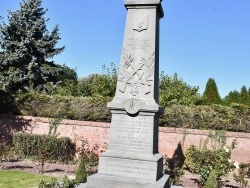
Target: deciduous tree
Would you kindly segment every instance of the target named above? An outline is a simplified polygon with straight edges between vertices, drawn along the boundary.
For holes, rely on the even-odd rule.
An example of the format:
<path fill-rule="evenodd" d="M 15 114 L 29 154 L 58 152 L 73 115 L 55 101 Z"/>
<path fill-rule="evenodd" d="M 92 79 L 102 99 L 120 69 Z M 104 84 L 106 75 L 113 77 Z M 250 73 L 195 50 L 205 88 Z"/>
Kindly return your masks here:
<path fill-rule="evenodd" d="M 107 96 L 112 97 L 115 95 L 117 80 L 117 70 L 114 64 L 112 62 L 111 64 L 111 68 L 106 68 L 106 66 L 104 64 L 102 67 L 102 74 L 93 74 L 83 78 L 79 79 L 78 83 L 78 87 L 79 95 L 84 96 L 93 96 L 91 97 L 100 96 L 105 97 Z"/>
<path fill-rule="evenodd" d="M 193 87 L 184 82 L 180 77 L 179 79 L 177 73 L 176 73 L 172 76 L 165 75 L 163 71 L 160 76 L 160 85 L 159 98 L 160 104 L 164 107 L 168 106 L 172 104 L 191 105 L 195 105 L 200 104 L 201 100 L 201 97 L 199 93 L 198 94 L 199 87 Z"/>

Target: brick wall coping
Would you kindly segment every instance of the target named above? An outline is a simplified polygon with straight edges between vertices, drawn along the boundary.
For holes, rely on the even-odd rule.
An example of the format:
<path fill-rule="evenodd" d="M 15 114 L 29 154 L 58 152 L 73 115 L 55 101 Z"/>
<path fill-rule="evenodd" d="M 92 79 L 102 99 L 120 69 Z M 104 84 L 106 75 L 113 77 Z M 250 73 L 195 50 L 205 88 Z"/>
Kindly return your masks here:
<path fill-rule="evenodd" d="M 209 134 L 209 130 L 187 129 L 171 127 L 159 127 L 159 132 L 171 133 L 184 134 L 184 133 L 194 135 L 207 135 Z M 99 127 L 108 128 L 110 127 L 110 123 L 108 122 L 101 122 L 87 121 L 73 120 L 63 119 L 60 123 L 60 124 L 67 125 L 75 125 L 82 126 Z M 16 121 L 18 121 L 18 119 L 21 119 L 28 121 L 37 122 L 50 123 L 49 118 L 40 117 L 28 116 L 6 116 L 2 115 L 1 114 L 0 119 L 11 120 L 13 121 L 13 118 L 17 119 Z M 244 138 L 249 138 L 250 140 L 250 133 L 236 132 L 227 132 L 227 137 Z"/>
<path fill-rule="evenodd" d="M 159 131 L 162 132 L 168 133 L 166 132 L 173 133 L 182 134 L 186 133 L 188 136 L 188 134 L 197 135 L 209 135 L 209 130 L 190 129 L 179 128 L 171 127 L 159 127 Z M 250 140 L 250 133 L 238 132 L 227 132 L 227 137 L 244 138 L 249 138 Z"/>
<path fill-rule="evenodd" d="M 60 123 L 60 124 L 67 125 L 74 125 L 83 126 L 100 127 L 108 128 L 110 127 L 110 123 L 106 122 L 101 122 L 87 121 L 73 120 L 63 119 Z M 10 116 L 0 115 L 0 119 L 3 119 L 13 121 L 13 118 L 15 118 L 17 122 L 18 121 L 22 120 L 35 122 L 50 123 L 50 118 L 41 117 L 27 116 Z M 52 117 L 51 119 L 53 119 Z"/>

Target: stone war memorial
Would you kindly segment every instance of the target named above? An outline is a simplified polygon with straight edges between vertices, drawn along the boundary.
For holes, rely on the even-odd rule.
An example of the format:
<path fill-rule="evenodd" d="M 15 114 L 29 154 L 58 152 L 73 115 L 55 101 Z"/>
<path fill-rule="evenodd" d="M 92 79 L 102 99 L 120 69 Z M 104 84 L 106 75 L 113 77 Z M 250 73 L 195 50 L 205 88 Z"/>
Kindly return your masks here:
<path fill-rule="evenodd" d="M 159 66 L 159 21 L 164 15 L 161 3 L 162 0 L 124 0 L 124 4 L 127 10 L 127 17 L 118 78 L 116 93 L 114 99 L 106 105 L 111 112 L 112 117 L 108 143 L 108 150 L 101 155 L 99 159 L 98 173 L 87 178 L 87 183 L 79 185 L 79 188 L 169 188 L 169 176 L 163 174 L 163 159 L 158 150 L 158 126 L 159 116 L 163 111 L 158 104 Z"/>

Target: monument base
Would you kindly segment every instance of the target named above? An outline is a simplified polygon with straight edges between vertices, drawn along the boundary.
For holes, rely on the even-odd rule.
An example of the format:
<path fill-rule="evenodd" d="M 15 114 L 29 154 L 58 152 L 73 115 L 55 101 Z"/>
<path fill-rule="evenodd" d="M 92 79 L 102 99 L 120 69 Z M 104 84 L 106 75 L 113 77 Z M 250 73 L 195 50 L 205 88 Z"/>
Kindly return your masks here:
<path fill-rule="evenodd" d="M 87 183 L 79 185 L 78 188 L 170 188 L 169 181 L 169 175 L 165 175 L 157 181 L 155 183 L 147 182 L 144 180 L 139 179 L 127 178 L 115 176 L 106 175 L 97 173 L 97 174 L 90 176 L 87 179 Z"/>
<path fill-rule="evenodd" d="M 152 182 L 151 183 L 155 182 L 163 176 L 162 170 L 163 168 L 163 161 L 162 157 L 159 153 L 157 154 L 148 154 L 136 153 L 117 151 L 108 150 L 102 154 L 99 159 L 98 173 L 104 175 L 127 178 L 141 179 L 148 182 Z"/>

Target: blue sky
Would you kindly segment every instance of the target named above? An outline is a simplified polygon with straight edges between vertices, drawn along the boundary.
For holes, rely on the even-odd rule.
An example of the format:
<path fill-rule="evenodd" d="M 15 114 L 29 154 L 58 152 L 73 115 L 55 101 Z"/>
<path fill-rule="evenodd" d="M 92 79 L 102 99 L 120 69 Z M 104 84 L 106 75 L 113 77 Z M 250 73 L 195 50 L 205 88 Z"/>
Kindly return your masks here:
<path fill-rule="evenodd" d="M 199 92 L 203 93 L 206 83 L 209 78 L 214 78 L 216 82 L 221 96 L 224 97 L 230 91 L 235 89 L 239 91 L 243 85 L 250 87 L 250 0 L 163 0 L 162 3 L 165 15 L 161 20 L 160 31 L 160 71 L 164 71 L 167 75 L 172 75 L 176 72 L 185 82 L 192 86 L 200 86 Z M 126 10 L 123 5 L 123 0 L 92 0 L 88 1 L 84 0 L 76 0 L 72 1 L 60 0 L 43 0 L 42 6 L 49 9 L 45 16 L 49 18 L 48 27 L 50 31 L 55 24 L 59 24 L 59 28 L 62 38 L 58 45 L 65 45 L 66 49 L 62 54 L 55 57 L 54 62 L 64 64 L 72 68 L 77 68 L 78 77 L 82 77 L 92 73 L 101 73 L 101 68 L 104 63 L 108 68 L 113 61 L 118 68 L 121 53 L 126 16 Z M 14 10 L 19 8 L 19 0 L 0 0 L 0 15 L 6 18 L 7 14 L 7 9 Z"/>

